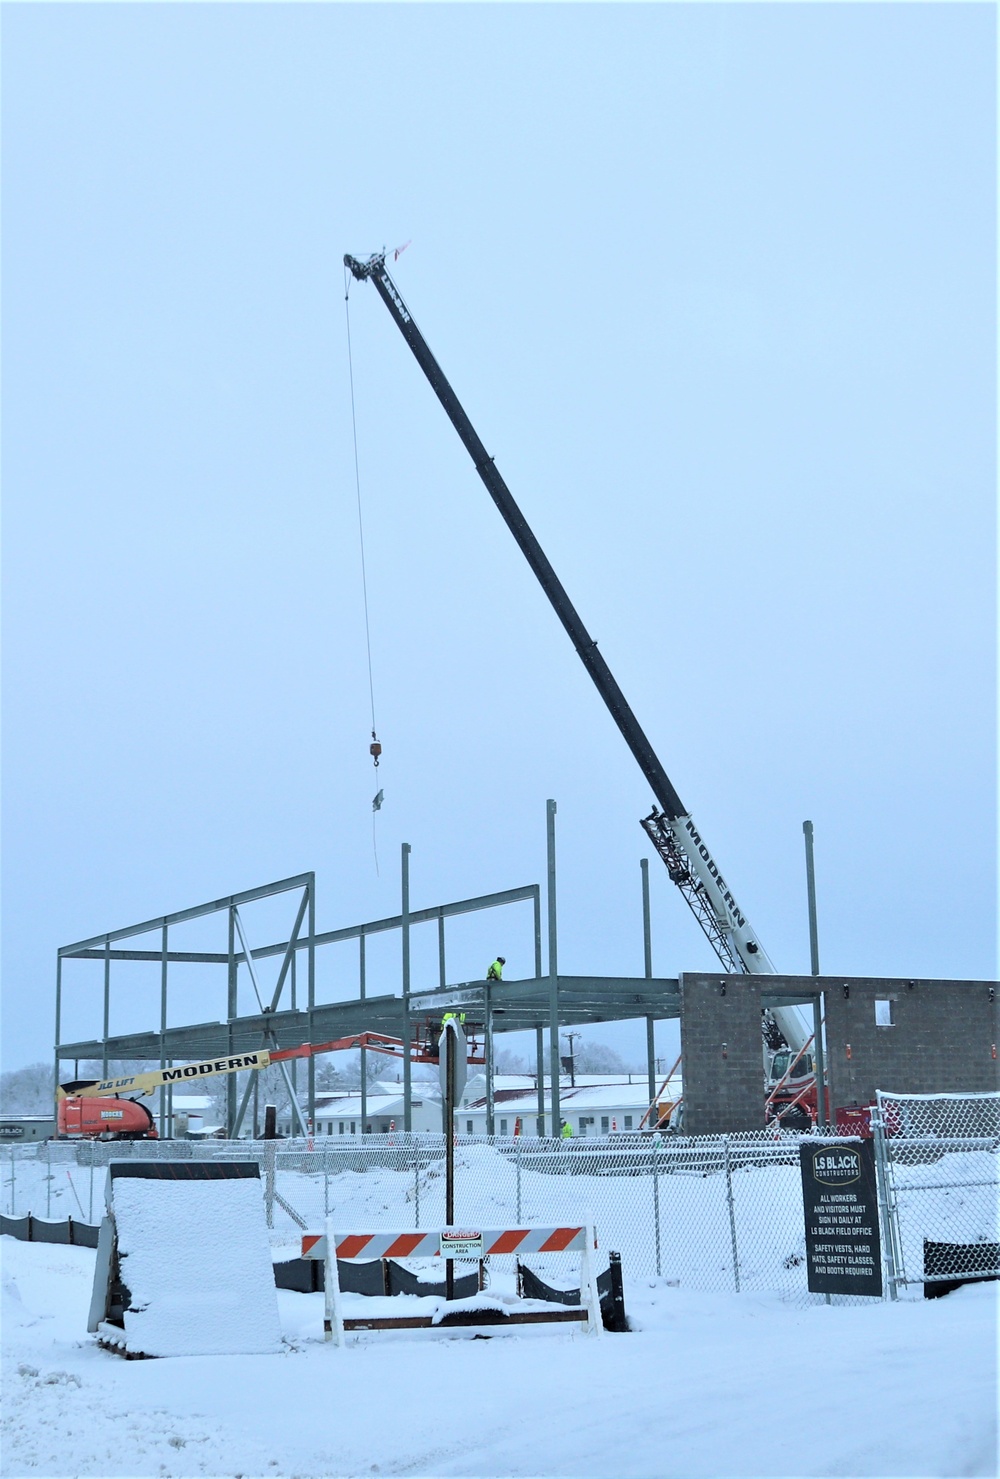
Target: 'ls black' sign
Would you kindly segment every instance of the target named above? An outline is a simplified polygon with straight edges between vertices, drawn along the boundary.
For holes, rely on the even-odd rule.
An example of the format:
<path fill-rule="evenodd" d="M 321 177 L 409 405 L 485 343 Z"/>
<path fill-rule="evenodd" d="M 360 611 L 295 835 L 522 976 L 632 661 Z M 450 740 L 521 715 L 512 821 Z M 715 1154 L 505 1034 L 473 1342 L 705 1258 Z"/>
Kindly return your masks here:
<path fill-rule="evenodd" d="M 819 1144 L 808 1140 L 799 1147 L 805 1224 L 808 1288 L 810 1292 L 882 1296 L 883 1289 L 873 1142 L 868 1141 Z"/>

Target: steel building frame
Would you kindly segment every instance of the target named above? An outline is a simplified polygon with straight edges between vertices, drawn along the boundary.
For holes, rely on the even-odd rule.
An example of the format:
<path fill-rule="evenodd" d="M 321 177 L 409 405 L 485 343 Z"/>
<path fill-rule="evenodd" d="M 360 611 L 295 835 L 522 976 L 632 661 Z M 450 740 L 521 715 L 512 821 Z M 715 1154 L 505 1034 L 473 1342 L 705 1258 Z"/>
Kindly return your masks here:
<path fill-rule="evenodd" d="M 412 1025 L 458 1008 L 483 1027 L 486 1047 L 487 1127 L 493 1132 L 493 1034 L 535 1030 L 539 1122 L 545 1123 L 545 1077 L 549 1080 L 552 1122 L 559 1124 L 560 1031 L 563 1027 L 645 1018 L 649 1101 L 656 1096 L 655 1021 L 680 1017 L 681 989 L 679 979 L 653 977 L 648 861 L 641 859 L 644 974 L 640 977 L 567 976 L 558 971 L 555 830 L 556 802 L 547 802 L 547 968 L 543 967 L 540 885 L 532 884 L 412 911 L 410 904 L 410 844 L 401 844 L 401 909 L 399 915 L 316 933 L 315 873 L 305 873 L 60 947 L 56 967 L 55 1061 L 58 1082 L 61 1062 L 100 1059 L 106 1077 L 109 1058 L 168 1063 L 252 1051 L 268 1045 L 283 1048 L 371 1031 L 413 1041 Z M 445 920 L 518 902 L 532 903 L 534 976 L 520 980 L 447 983 Z M 160 962 L 160 1029 L 112 1036 L 109 1030 L 112 963 L 122 960 Z M 167 1027 L 169 965 L 184 962 L 227 967 L 227 1020 Z M 61 1042 L 64 962 L 100 959 L 104 964 L 103 1033 L 87 1041 Z M 300 894 L 294 924 L 286 940 L 249 950 L 238 909 L 246 903 L 297 890 Z M 325 945 L 358 940 L 358 992 L 355 998 L 325 1003 L 316 1002 L 316 951 Z M 371 936 L 398 930 L 401 938 L 400 994 L 368 995 L 366 975 L 366 940 Z M 176 925 L 224 911 L 229 915 L 227 952 L 170 950 L 169 930 Z M 411 990 L 410 933 L 415 925 L 436 921 L 438 928 L 438 986 L 425 990 Z M 261 999 L 253 962 L 281 956 L 281 966 L 270 1004 Z M 799 983 L 768 978 L 764 1005 L 808 999 Z M 260 1012 L 238 1013 L 239 967 L 246 966 L 259 996 Z M 228 1078 L 227 1133 L 233 1133 L 241 1122 L 250 1088 L 238 1108 L 236 1076 Z M 403 1054 L 404 1130 L 412 1124 L 411 1061 Z M 304 951 L 308 999 L 301 1009 L 296 998 L 296 960 Z M 157 931 L 161 937 L 158 951 L 124 947 L 121 943 Z M 315 1058 L 308 1059 L 307 1114 L 315 1120 Z M 161 1130 L 171 1111 L 169 1089 L 160 1099 Z M 362 1065 L 362 1125 L 367 1119 L 364 1061 Z M 545 1067 L 544 1034 L 549 1029 L 548 1074 Z"/>
<path fill-rule="evenodd" d="M 533 902 L 535 968 L 540 960 L 540 890 L 535 884 L 413 911 L 409 910 L 408 845 L 403 846 L 403 909 L 400 915 L 319 933 L 315 929 L 315 876 L 312 871 L 63 946 L 57 951 L 55 1046 L 57 1080 L 61 1061 L 100 1058 L 104 1077 L 111 1058 L 127 1058 L 159 1062 L 161 1068 L 175 1061 L 248 1051 L 268 1044 L 283 1047 L 371 1030 L 410 1039 L 410 931 L 413 926 L 437 920 L 440 989 L 445 989 L 445 922 L 447 918 L 524 901 Z M 287 940 L 249 950 L 250 963 L 281 955 L 281 967 L 272 999 L 259 1013 L 238 1014 L 238 969 L 249 964 L 238 910 L 241 905 L 291 891 L 301 891 L 295 922 Z M 112 966 L 115 961 L 160 962 L 160 1029 L 112 1036 L 109 1030 Z M 227 1021 L 168 1027 L 170 963 L 192 963 L 226 966 L 228 989 Z M 103 1033 L 87 1041 L 62 1042 L 61 1031 L 64 961 L 99 960 L 104 962 Z M 357 938 L 359 943 L 357 999 L 321 1004 L 316 1003 L 316 949 L 322 946 Z M 365 943 L 369 936 L 392 930 L 401 931 L 403 996 L 367 996 Z M 229 937 L 227 952 L 171 950 L 169 940 L 170 927 L 227 910 Z M 299 1010 L 295 994 L 296 958 L 305 951 L 307 970 L 307 1006 Z M 120 942 L 155 932 L 161 934 L 159 950 L 123 947 Z M 238 1119 L 235 1078 L 228 1080 L 228 1129 L 234 1129 Z M 308 1112 L 312 1119 L 315 1106 L 315 1061 L 309 1059 Z M 404 1057 L 404 1091 L 409 1104 L 410 1061 Z M 160 1106 L 161 1125 L 170 1113 L 168 1101 Z M 289 1005 L 281 1005 L 286 983 L 290 983 Z"/>

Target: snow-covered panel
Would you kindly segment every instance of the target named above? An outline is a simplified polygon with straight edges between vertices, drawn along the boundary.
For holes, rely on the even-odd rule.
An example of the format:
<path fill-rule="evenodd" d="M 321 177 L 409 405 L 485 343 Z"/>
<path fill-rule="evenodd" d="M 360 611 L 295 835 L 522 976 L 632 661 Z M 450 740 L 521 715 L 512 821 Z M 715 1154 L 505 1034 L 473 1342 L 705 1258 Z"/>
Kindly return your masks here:
<path fill-rule="evenodd" d="M 261 1184 L 257 1178 L 171 1181 L 128 1177 L 114 1181 L 114 1208 L 121 1276 L 131 1295 L 124 1319 L 127 1349 L 153 1356 L 268 1353 L 281 1349 L 281 1333 Z"/>

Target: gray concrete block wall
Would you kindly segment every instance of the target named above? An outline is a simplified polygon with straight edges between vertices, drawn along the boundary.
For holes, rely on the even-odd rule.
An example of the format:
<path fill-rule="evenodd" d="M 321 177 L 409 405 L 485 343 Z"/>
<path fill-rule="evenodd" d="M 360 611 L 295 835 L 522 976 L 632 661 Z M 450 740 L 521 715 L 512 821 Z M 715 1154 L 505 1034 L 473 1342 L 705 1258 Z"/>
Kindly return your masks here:
<path fill-rule="evenodd" d="M 1000 990 L 995 982 L 946 981 L 824 977 L 828 1078 L 832 1106 L 873 1102 L 876 1090 L 906 1093 L 988 1092 L 1000 1090 L 1000 1061 L 992 1056 L 1000 1035 Z M 876 1026 L 875 1005 L 877 997 L 891 1002 L 893 1026 Z"/>
<path fill-rule="evenodd" d="M 1000 984 L 988 981 L 942 981 L 887 978 L 735 977 L 686 972 L 680 977 L 685 1129 L 693 1134 L 723 1133 L 762 1128 L 765 1121 L 760 1018 L 762 993 L 785 985 L 797 996 L 821 990 L 826 1020 L 826 1059 L 831 1109 L 855 1103 L 872 1103 L 877 1089 L 902 1093 L 1000 1092 L 1000 1059 L 993 1056 L 1000 1042 Z M 880 998 L 891 1003 L 892 1026 L 878 1026 L 874 1006 Z M 807 1022 L 812 1009 L 800 1008 Z"/>
<path fill-rule="evenodd" d="M 764 1085 L 761 1028 L 761 978 L 747 976 L 731 977 L 684 973 L 680 978 L 685 1133 L 712 1134 L 764 1128 Z"/>

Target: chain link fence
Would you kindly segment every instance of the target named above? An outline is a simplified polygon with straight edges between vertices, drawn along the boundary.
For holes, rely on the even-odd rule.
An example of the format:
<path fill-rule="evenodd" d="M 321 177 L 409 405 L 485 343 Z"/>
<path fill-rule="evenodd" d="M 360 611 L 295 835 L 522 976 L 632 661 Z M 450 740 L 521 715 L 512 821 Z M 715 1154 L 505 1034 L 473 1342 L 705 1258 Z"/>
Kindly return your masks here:
<path fill-rule="evenodd" d="M 799 1164 L 800 1135 L 772 1131 L 717 1137 L 596 1137 L 571 1141 L 525 1137 L 458 1137 L 456 1145 L 456 1219 L 467 1224 L 496 1227 L 593 1219 L 602 1250 L 621 1252 L 626 1277 L 657 1277 L 686 1288 L 723 1292 L 772 1292 L 803 1305 L 823 1298 L 807 1292 L 804 1225 Z M 59 1142 L 5 1149 L 2 1159 L 2 1210 L 9 1215 L 99 1221 L 103 1213 L 107 1163 L 120 1159 L 255 1158 L 259 1163 L 275 1253 L 296 1256 L 302 1229 L 319 1229 L 329 1212 L 342 1230 L 370 1231 L 439 1226 L 445 1223 L 445 1142 L 442 1134 L 396 1134 L 352 1140 L 203 1141 Z M 496 1261 L 498 1272 L 513 1272 L 514 1258 Z"/>
<path fill-rule="evenodd" d="M 1000 1278 L 1000 1094 L 916 1096 L 879 1092 L 873 1122 L 888 1232 L 886 1258 L 892 1293 L 923 1284 L 928 1292 L 945 1292 L 955 1281 L 972 1277 Z"/>
<path fill-rule="evenodd" d="M 458 1137 L 456 1152 L 456 1218 L 475 1227 L 593 1219 L 602 1249 L 621 1252 L 626 1277 L 660 1278 L 686 1288 L 723 1292 L 771 1292 L 803 1305 L 824 1298 L 808 1294 L 799 1153 L 802 1135 L 771 1131 L 716 1137 L 618 1135 L 571 1140 L 513 1137 Z M 353 1139 L 250 1141 L 55 1141 L 3 1148 L 0 1158 L 0 1209 L 8 1216 L 98 1223 L 103 1215 L 107 1164 L 125 1158 L 165 1160 L 255 1158 L 260 1165 L 269 1225 L 276 1255 L 296 1256 L 302 1229 L 318 1229 L 329 1213 L 343 1230 L 430 1228 L 445 1222 L 445 1143 L 443 1135 L 399 1133 Z M 958 1278 L 1000 1276 L 1000 1094 L 913 1096 L 880 1093 L 872 1119 L 878 1166 L 888 1292 L 895 1296 L 923 1288 L 945 1291 Z"/>

